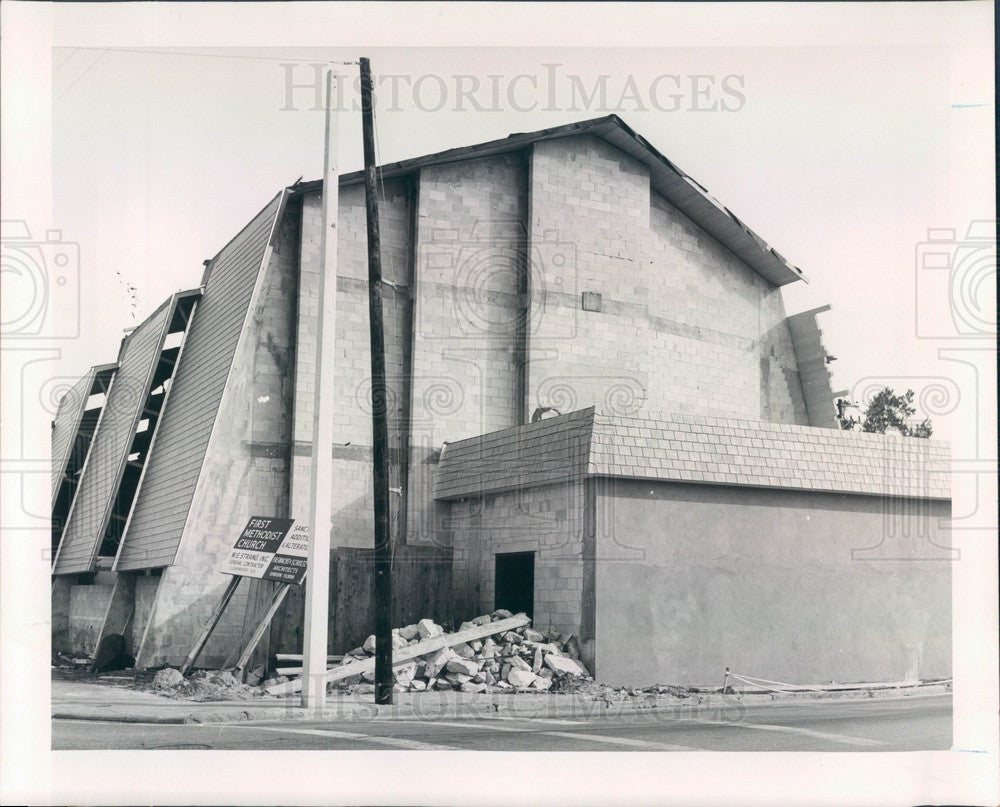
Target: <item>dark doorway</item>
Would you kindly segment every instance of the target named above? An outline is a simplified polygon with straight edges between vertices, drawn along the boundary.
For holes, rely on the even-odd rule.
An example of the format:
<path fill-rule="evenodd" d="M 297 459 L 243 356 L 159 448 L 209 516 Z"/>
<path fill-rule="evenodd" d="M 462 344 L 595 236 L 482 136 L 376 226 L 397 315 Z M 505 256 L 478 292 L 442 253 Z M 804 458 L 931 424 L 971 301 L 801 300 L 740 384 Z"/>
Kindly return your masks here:
<path fill-rule="evenodd" d="M 503 608 L 515 614 L 522 612 L 531 618 L 533 614 L 534 568 L 534 552 L 518 552 L 516 553 L 498 553 L 495 558 L 495 609 Z"/>

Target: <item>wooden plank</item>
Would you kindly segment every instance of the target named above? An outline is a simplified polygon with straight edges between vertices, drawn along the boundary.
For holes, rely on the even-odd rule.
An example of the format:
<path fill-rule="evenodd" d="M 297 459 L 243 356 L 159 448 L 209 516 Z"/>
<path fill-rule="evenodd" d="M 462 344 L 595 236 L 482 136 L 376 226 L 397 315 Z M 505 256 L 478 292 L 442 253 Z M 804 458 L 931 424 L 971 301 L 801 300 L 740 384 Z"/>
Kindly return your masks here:
<path fill-rule="evenodd" d="M 415 644 L 399 649 L 393 653 L 393 667 L 399 666 L 406 662 L 445 648 L 515 629 L 530 624 L 530 619 L 522 614 L 510 618 L 450 634 L 429 638 Z M 324 679 L 327 683 L 351 677 L 375 670 L 375 656 L 366 659 L 327 670 Z M 271 694 L 287 694 L 300 691 L 303 678 L 294 681 L 273 685 L 265 690 Z"/>
<path fill-rule="evenodd" d="M 235 666 L 241 676 L 254 651 L 261 640 L 264 633 L 284 599 L 292 584 L 285 583 L 280 585 L 273 593 L 269 607 L 257 624 L 249 640 L 241 653 Z"/>
<path fill-rule="evenodd" d="M 303 661 L 303 654 L 281 653 L 276 653 L 275 657 L 277 661 Z M 342 655 L 331 655 L 333 654 L 327 656 L 327 661 L 339 662 L 345 657 Z"/>

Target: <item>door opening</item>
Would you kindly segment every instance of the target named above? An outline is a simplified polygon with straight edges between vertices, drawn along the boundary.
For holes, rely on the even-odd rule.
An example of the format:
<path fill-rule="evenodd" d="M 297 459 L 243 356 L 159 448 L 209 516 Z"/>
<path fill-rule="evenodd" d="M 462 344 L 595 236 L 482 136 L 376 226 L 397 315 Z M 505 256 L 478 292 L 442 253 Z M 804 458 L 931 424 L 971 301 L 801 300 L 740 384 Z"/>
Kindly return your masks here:
<path fill-rule="evenodd" d="M 495 557 L 495 608 L 508 610 L 515 614 L 522 612 L 533 618 L 534 566 L 534 552 L 516 552 L 514 553 L 498 553 Z"/>

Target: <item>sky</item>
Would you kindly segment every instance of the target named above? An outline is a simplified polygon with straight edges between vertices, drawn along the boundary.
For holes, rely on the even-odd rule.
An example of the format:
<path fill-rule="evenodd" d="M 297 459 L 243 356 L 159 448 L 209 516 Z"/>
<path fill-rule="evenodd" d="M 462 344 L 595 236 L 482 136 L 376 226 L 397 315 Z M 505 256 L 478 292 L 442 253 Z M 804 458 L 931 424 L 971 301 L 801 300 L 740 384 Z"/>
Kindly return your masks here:
<path fill-rule="evenodd" d="M 955 28 L 928 41 L 920 33 L 884 38 L 888 44 L 846 44 L 834 25 L 823 36 L 816 25 L 801 24 L 812 44 L 791 47 L 762 38 L 755 44 L 677 47 L 281 47 L 259 48 L 92 46 L 51 49 L 53 221 L 80 249 L 79 338 L 64 346 L 59 371 L 70 377 L 94 363 L 113 360 L 123 328 L 137 324 L 173 291 L 198 285 L 204 260 L 215 254 L 278 189 L 300 177 L 319 178 L 322 165 L 323 113 L 315 108 L 313 63 L 370 57 L 380 92 L 377 128 L 380 161 L 391 161 L 615 112 L 802 270 L 811 281 L 784 287 L 788 314 L 830 303 L 832 311 L 820 316 L 836 388 L 858 396 L 876 380 L 922 391 L 928 378 L 949 375 L 936 354 L 942 343 L 923 337 L 947 326 L 947 282 L 917 267 L 928 228 L 954 228 L 961 240 L 970 221 L 993 217 L 991 50 L 987 39 L 967 36 L 969 21 L 948 13 L 938 23 Z M 357 95 L 348 84 L 340 120 L 340 166 L 344 172 L 361 167 L 360 113 L 350 108 Z M 990 309 L 989 285 L 978 284 L 972 305 Z M 347 82 L 355 81 L 357 65 L 341 64 Z M 938 431 L 951 429 L 942 415 Z"/>

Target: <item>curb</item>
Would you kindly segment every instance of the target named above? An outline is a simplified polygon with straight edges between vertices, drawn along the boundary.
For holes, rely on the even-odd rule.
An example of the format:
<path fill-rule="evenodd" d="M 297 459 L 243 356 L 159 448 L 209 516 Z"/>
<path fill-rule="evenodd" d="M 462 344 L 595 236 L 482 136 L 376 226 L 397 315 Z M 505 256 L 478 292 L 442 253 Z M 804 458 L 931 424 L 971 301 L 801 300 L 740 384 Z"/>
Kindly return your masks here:
<path fill-rule="evenodd" d="M 739 720 L 744 709 L 761 705 L 786 706 L 836 702 L 849 703 L 894 700 L 950 694 L 945 688 L 936 688 L 928 692 L 904 694 L 898 692 L 873 699 L 867 696 L 809 699 L 775 699 L 765 696 L 725 696 L 705 697 L 701 700 L 666 696 L 640 703 L 574 700 L 560 703 L 550 696 L 543 702 L 512 699 L 504 702 L 490 700 L 417 704 L 400 704 L 383 707 L 372 704 L 330 702 L 324 712 L 309 711 L 289 705 L 283 709 L 279 706 L 220 709 L 205 712 L 191 711 L 166 716 L 157 714 L 108 714 L 99 709 L 85 708 L 78 711 L 64 707 L 53 710 L 52 719 L 135 724 L 156 724 L 179 725 L 318 720 L 333 722 L 370 721 L 428 721 L 453 719 L 486 720 L 616 717 L 642 716 L 655 720 L 687 719 L 706 716 L 706 712 L 721 713 L 724 719 Z"/>

